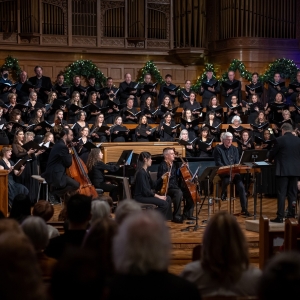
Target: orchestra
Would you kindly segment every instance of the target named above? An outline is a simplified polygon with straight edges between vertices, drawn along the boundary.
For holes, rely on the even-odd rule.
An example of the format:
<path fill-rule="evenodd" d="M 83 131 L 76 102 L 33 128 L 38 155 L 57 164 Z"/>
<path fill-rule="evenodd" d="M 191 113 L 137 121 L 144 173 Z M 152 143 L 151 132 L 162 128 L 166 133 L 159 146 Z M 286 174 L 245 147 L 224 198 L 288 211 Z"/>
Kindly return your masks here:
<path fill-rule="evenodd" d="M 186 79 L 184 87 L 179 89 L 172 81 L 172 75 L 166 74 L 164 84 L 159 85 L 149 73 L 145 74 L 143 83 L 133 81 L 131 74 L 127 73 L 124 81 L 117 88 L 113 83 L 113 78 L 109 77 L 104 87 L 91 75 L 85 87 L 82 83 L 80 76 L 74 76 L 73 86 L 67 86 L 64 81 L 64 73 L 58 73 L 56 82 L 52 84 L 50 78 L 44 75 L 42 66 L 38 66 L 34 69 L 36 76 L 27 79 L 27 73 L 23 70 L 15 88 L 9 89 L 5 88 L 0 91 L 0 145 L 12 145 L 12 156 L 7 157 L 12 164 L 22 157 L 29 157 L 30 161 L 22 167 L 23 173 L 18 180 L 31 192 L 36 189 L 24 174 L 43 174 L 54 194 L 63 197 L 67 193 L 79 191 L 79 183 L 74 178 L 66 179 L 68 177 L 66 169 L 70 167 L 71 156 L 66 158 L 63 169 L 59 170 L 63 183 L 54 178 L 56 156 L 60 147 L 67 157 L 70 144 L 83 165 L 90 164 L 85 175 L 93 174 L 93 168 L 102 161 L 103 155 L 99 147 L 97 159 L 93 157 L 93 162 L 89 163 L 89 157 L 95 148 L 103 143 L 152 142 L 156 141 L 178 143 L 184 146 L 186 156 L 205 160 L 215 158 L 218 166 L 234 164 L 230 161 L 220 161 L 220 146 L 215 143 L 220 141 L 220 135 L 226 131 L 232 133 L 235 146 L 231 143 L 229 148 L 236 147 L 234 163 L 238 161 L 244 150 L 253 149 L 272 149 L 275 137 L 281 136 L 281 126 L 285 123 L 291 124 L 296 135 L 299 135 L 300 93 L 298 89 L 294 90 L 292 85 L 286 88 L 278 73 L 268 84 L 268 101 L 264 105 L 262 84 L 258 80 L 258 73 L 253 73 L 252 80 L 246 87 L 243 101 L 240 81 L 235 79 L 233 70 L 228 72 L 228 80 L 222 84 L 212 76 L 212 71 L 207 71 L 197 94 L 191 87 L 191 81 Z M 184 219 L 192 218 L 193 202 L 181 184 L 175 186 L 180 192 L 169 192 L 174 207 L 171 219 L 180 223 Z M 107 170 L 113 172 L 116 168 L 108 166 L 103 169 L 103 177 L 101 182 L 97 182 L 97 176 L 88 181 L 91 186 L 105 187 L 115 200 L 121 200 L 120 190 L 104 178 Z M 31 148 L 27 150 L 22 147 L 25 142 L 24 137 L 28 132 L 33 132 L 34 141 L 39 144 L 50 142 L 52 146 L 44 150 Z M 235 181 L 240 192 L 242 214 L 249 216 L 244 196 L 245 190 L 242 180 L 237 175 Z M 168 172 L 173 162 L 169 153 L 164 153 L 163 167 L 158 167 L 158 177 Z M 143 152 L 145 156 L 140 156 L 142 167 L 135 170 L 148 177 L 147 172 L 151 159 Z M 144 197 L 154 199 L 158 208 L 167 216 L 167 209 L 157 204 L 167 198 L 154 193 L 151 197 L 139 195 L 142 202 Z M 222 199 L 226 198 L 226 185 L 229 181 L 225 178 L 222 184 Z M 2 69 L 2 81 L 10 80 L 8 70 Z M 186 205 L 181 213 L 180 205 L 184 194 Z M 180 176 L 172 171 L 170 178 L 174 185 L 172 175 L 178 181 Z M 154 182 L 148 182 L 149 186 L 155 186 Z M 36 201 L 36 195 L 32 195 L 32 201 Z M 297 72 L 297 80 L 299 80 L 300 72 Z M 174 170 L 181 169 L 174 166 Z M 135 187 L 136 192 L 141 192 Z"/>

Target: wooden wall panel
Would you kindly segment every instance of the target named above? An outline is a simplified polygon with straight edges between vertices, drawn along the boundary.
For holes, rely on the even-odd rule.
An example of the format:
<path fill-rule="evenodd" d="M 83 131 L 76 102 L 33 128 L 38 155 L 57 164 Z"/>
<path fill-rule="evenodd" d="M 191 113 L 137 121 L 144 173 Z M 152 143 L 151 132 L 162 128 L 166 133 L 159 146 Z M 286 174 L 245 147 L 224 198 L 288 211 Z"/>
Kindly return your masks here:
<path fill-rule="evenodd" d="M 113 81 L 117 80 L 121 80 L 123 78 L 122 73 L 123 75 L 122 68 L 114 68 L 112 67 L 108 70 L 111 72 L 107 72 L 111 74 L 109 75 L 115 80 Z"/>

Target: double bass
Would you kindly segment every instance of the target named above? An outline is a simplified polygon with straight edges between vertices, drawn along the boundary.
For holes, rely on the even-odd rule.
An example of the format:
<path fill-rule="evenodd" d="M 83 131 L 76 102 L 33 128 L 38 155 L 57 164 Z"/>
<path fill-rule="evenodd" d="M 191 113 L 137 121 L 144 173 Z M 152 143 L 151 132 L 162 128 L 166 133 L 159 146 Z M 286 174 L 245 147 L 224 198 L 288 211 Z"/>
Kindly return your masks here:
<path fill-rule="evenodd" d="M 86 166 L 82 160 L 80 158 L 73 145 L 71 145 L 72 153 L 72 164 L 67 170 L 67 175 L 77 181 L 80 185 L 79 189 L 79 193 L 87 196 L 91 196 L 93 198 L 97 198 L 98 194 L 95 188 L 92 184 L 88 176 L 88 171 Z"/>
<path fill-rule="evenodd" d="M 182 158 L 181 155 L 178 155 L 182 162 L 182 166 L 180 167 L 180 171 L 184 182 L 187 189 L 194 203 L 195 203 L 198 201 L 200 201 L 200 196 L 198 193 L 197 188 L 197 184 L 192 181 L 192 174 L 189 168 Z"/>

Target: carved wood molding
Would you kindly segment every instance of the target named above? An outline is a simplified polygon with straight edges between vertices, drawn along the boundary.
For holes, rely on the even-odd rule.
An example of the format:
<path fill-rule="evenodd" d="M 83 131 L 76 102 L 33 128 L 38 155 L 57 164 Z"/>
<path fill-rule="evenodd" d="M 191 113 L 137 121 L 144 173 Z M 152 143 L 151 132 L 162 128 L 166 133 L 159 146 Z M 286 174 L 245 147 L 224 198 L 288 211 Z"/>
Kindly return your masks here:
<path fill-rule="evenodd" d="M 44 36 L 46 35 L 42 36 L 42 43 L 44 44 L 61 45 L 68 45 L 68 40 L 67 36 Z"/>
<path fill-rule="evenodd" d="M 73 36 L 72 39 L 72 43 L 73 45 L 82 46 L 88 46 L 86 47 L 92 46 L 96 46 L 97 39 L 96 38 L 86 37 L 87 38 L 83 37 L 77 37 Z"/>
<path fill-rule="evenodd" d="M 0 42 L 7 43 L 17 43 L 17 33 L 1 33 L 0 36 Z"/>
<path fill-rule="evenodd" d="M 117 8 L 121 7 L 125 7 L 125 2 L 124 0 L 116 1 L 111 1 L 107 0 L 109 1 L 101 1 L 101 12 L 103 16 L 105 12 L 105 11 L 109 9 Z"/>
<path fill-rule="evenodd" d="M 148 0 L 148 4 L 153 3 L 166 4 L 170 4 L 170 0 Z"/>
<path fill-rule="evenodd" d="M 101 41 L 101 48 L 102 46 L 107 47 L 119 47 L 124 48 L 125 44 L 125 40 L 124 39 L 110 38 L 102 38 Z"/>
<path fill-rule="evenodd" d="M 147 48 L 162 48 L 169 49 L 170 45 L 170 42 L 167 40 L 162 41 L 160 40 L 147 40 Z"/>

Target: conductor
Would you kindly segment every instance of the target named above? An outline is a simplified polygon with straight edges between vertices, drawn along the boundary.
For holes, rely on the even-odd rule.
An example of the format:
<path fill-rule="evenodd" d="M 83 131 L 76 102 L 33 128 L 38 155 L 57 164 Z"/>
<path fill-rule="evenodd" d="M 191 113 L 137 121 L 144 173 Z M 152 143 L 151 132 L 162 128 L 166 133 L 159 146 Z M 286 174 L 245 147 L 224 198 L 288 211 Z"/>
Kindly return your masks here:
<path fill-rule="evenodd" d="M 293 202 L 296 202 L 297 198 L 297 182 L 300 175 L 300 139 L 292 134 L 293 129 L 291 124 L 286 123 L 281 126 L 282 136 L 276 139 L 274 147 L 270 149 L 269 157 L 269 161 L 275 160 L 275 164 L 276 168 L 275 170 L 277 191 L 277 217 L 269 221 L 283 224 L 284 210 L 285 198 L 287 195 L 288 203 L 288 211 L 287 218 L 295 217 L 293 215 L 292 208 Z"/>

